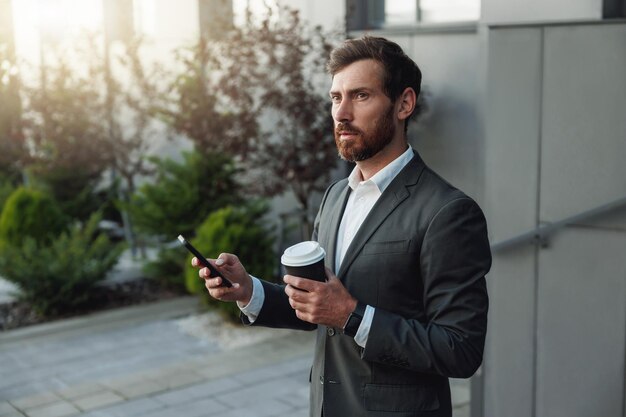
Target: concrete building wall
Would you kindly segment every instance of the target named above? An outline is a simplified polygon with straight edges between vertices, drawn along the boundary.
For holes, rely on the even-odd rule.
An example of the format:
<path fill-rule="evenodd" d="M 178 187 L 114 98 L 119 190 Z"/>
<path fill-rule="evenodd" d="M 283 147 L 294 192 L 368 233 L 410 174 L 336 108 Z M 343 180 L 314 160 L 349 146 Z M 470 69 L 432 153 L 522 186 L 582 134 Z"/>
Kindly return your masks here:
<path fill-rule="evenodd" d="M 626 196 L 626 168 L 622 162 L 626 154 L 626 80 L 623 76 L 626 71 L 626 24 L 594 22 L 587 24 L 491 27 L 488 38 L 487 130 L 486 189 L 489 225 L 493 241 L 501 241 L 544 224 L 555 222 Z M 493 269 L 488 280 L 491 300 L 490 323 L 484 370 L 484 416 L 625 416 L 626 334 L 626 246 L 625 209 L 604 217 L 569 226 L 555 235 L 545 247 L 523 246 L 495 254 Z"/>
<path fill-rule="evenodd" d="M 541 29 L 513 29 L 495 34 L 491 31 L 488 38 L 489 52 L 487 79 L 489 92 L 486 111 L 486 170 L 487 218 L 492 242 L 501 241 L 534 228 L 537 224 L 536 211 L 538 200 L 537 186 L 538 182 L 541 87 Z M 535 249 L 529 247 L 496 256 L 488 281 L 490 300 L 490 315 L 488 337 L 484 362 L 485 382 L 485 416 L 500 416 L 519 417 L 532 415 L 535 321 L 533 304 L 536 291 L 535 272 Z"/>
<path fill-rule="evenodd" d="M 419 27 L 378 30 L 371 33 L 397 41 L 421 66 L 430 108 L 421 121 L 410 129 L 411 141 L 431 167 L 478 200 L 487 214 L 492 244 L 626 196 L 626 169 L 622 161 L 626 158 L 626 47 L 626 23 L 601 21 L 602 3 L 551 1 L 526 11 L 515 0 L 499 5 L 486 0 L 483 4 L 483 19 L 473 31 L 452 26 L 433 28 Z M 488 279 L 491 304 L 488 336 L 482 373 L 474 382 L 483 389 L 473 390 L 472 416 L 542 417 L 565 416 L 626 416 L 626 263 L 626 209 L 561 229 L 545 248 L 529 244 L 494 253 L 494 264 Z M 506 23 L 531 21 L 537 23 L 525 25 Z M 571 21 L 591 18 L 587 23 Z M 545 21 L 560 20 L 556 25 Z"/>

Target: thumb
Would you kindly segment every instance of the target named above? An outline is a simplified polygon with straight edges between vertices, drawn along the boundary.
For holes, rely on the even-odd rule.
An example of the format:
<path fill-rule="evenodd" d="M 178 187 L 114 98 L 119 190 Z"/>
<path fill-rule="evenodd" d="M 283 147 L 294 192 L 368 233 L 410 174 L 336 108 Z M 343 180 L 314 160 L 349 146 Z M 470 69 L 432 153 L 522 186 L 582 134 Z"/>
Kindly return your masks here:
<path fill-rule="evenodd" d="M 215 262 L 217 266 L 228 265 L 234 265 L 238 260 L 237 256 L 232 254 L 226 253 L 221 253 L 218 257 Z"/>

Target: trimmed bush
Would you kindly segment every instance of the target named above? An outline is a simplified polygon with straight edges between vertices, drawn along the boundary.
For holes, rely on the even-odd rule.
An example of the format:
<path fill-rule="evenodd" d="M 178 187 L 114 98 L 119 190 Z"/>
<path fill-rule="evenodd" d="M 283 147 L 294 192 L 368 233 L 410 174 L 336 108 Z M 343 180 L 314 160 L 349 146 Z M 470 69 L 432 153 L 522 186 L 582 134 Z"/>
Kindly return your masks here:
<path fill-rule="evenodd" d="M 207 257 L 215 258 L 221 253 L 233 253 L 237 255 L 250 274 L 270 281 L 275 281 L 275 254 L 273 250 L 274 237 L 271 231 L 264 224 L 262 219 L 267 210 L 266 206 L 259 204 L 254 204 L 237 208 L 229 206 L 210 214 L 198 229 L 196 237 L 191 240 L 192 244 Z M 238 320 L 239 310 L 235 303 L 223 303 L 215 300 L 210 297 L 204 285 L 204 281 L 199 278 L 197 270 L 191 266 L 190 261 L 193 256 L 188 256 L 185 269 L 186 285 L 188 290 L 192 293 L 201 294 L 204 300 L 211 306 L 215 306 L 231 320 Z"/>
<path fill-rule="evenodd" d="M 153 280 L 163 286 L 183 291 L 185 290 L 185 268 L 186 256 L 189 252 L 182 246 L 177 246 L 172 248 L 162 248 L 159 252 L 155 260 L 146 263 L 143 268 L 144 273 Z"/>
<path fill-rule="evenodd" d="M 17 285 L 20 290 L 19 298 L 30 303 L 40 314 L 49 315 L 62 313 L 83 305 L 89 301 L 91 291 L 95 284 L 103 280 L 108 272 L 115 266 L 123 249 L 123 244 L 112 244 L 104 234 L 98 234 L 97 227 L 102 215 L 98 212 L 93 214 L 84 226 L 77 225 L 48 241 L 39 241 L 32 237 L 24 237 L 21 247 L 7 246 L 0 253 L 0 275 Z"/>
<path fill-rule="evenodd" d="M 5 203 L 0 218 L 0 250 L 10 246 L 19 247 L 26 238 L 32 238 L 35 242 L 44 244 L 49 242 L 66 229 L 67 221 L 55 200 L 44 192 L 24 187 L 19 187 L 9 196 Z"/>
<path fill-rule="evenodd" d="M 191 234 L 211 212 L 227 205 L 237 203 L 240 199 L 238 195 L 238 187 L 234 180 L 235 166 L 229 158 L 223 155 L 216 154 L 202 155 L 197 152 L 188 152 L 183 154 L 183 161 L 179 163 L 170 159 L 151 159 L 156 164 L 157 174 L 154 183 L 143 184 L 133 196 L 127 207 L 138 229 L 152 236 L 162 237 L 167 241 L 175 240 L 178 234 Z"/>
<path fill-rule="evenodd" d="M 8 198 L 15 190 L 15 186 L 4 176 L 0 173 L 0 215 L 2 211 L 4 206 L 4 205 Z"/>

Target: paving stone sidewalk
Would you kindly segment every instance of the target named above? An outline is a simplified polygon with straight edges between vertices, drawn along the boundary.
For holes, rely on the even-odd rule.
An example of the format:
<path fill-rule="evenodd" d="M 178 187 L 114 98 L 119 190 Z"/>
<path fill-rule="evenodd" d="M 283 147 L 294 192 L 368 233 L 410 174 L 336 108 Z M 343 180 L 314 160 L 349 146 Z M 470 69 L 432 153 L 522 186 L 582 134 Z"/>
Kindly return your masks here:
<path fill-rule="evenodd" d="M 163 417 L 197 417 L 218 415 L 224 417 L 308 417 L 309 370 L 312 358 L 314 336 L 313 332 L 292 332 L 248 346 L 225 350 L 217 344 L 183 333 L 174 319 L 193 313 L 196 305 L 189 299 L 180 299 L 146 306 L 134 307 L 54 324 L 0 333 L 0 417 L 59 417 L 72 416 L 95 417 L 133 417 L 140 416 Z M 452 380 L 455 417 L 468 417 L 469 388 L 466 382 Z"/>
<path fill-rule="evenodd" d="M 194 312 L 196 300 L 181 299 L 147 306 L 135 307 L 70 321 L 0 334 L 0 416 L 58 417 L 69 416 L 213 416 L 306 416 L 308 408 L 308 371 L 311 362 L 313 333 L 290 332 L 285 336 L 241 348 L 225 351 L 216 344 L 183 333 L 173 319 Z"/>

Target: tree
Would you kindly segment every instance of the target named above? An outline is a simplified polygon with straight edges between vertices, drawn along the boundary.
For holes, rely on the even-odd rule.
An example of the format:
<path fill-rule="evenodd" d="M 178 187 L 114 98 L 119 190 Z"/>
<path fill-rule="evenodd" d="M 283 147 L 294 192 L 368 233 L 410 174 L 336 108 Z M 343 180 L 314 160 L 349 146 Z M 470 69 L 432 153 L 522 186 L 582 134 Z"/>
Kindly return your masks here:
<path fill-rule="evenodd" d="M 221 90 L 233 103 L 250 107 L 261 129 L 255 141 L 251 142 L 249 152 L 242 158 L 251 177 L 263 180 L 250 182 L 257 191 L 263 195 L 275 195 L 291 189 L 304 212 L 308 214 L 311 198 L 315 192 L 324 191 L 332 170 L 338 161 L 333 143 L 332 124 L 328 99 L 320 93 L 322 86 L 315 80 L 321 76 L 331 48 L 328 35 L 319 27 L 311 28 L 301 21 L 298 11 L 283 7 L 278 10 L 278 19 L 274 18 L 272 10 L 268 7 L 262 20 L 258 23 L 249 15 L 245 26 L 234 31 L 220 51 L 224 58 L 222 63 Z"/>
<path fill-rule="evenodd" d="M 328 35 L 319 27 L 311 28 L 301 20 L 297 11 L 281 6 L 277 20 L 270 7 L 259 22 L 249 13 L 244 26 L 232 28 L 226 35 L 216 39 L 201 38 L 195 46 L 177 51 L 177 59 L 182 69 L 170 85 L 171 97 L 156 110 L 173 130 L 190 138 L 199 152 L 224 152 L 233 156 L 243 171 L 242 185 L 249 191 L 259 196 L 274 196 L 289 190 L 293 192 L 305 214 L 309 213 L 311 198 L 316 192 L 323 191 L 337 162 L 336 151 L 333 145 L 332 126 L 328 101 L 321 92 L 319 80 L 331 48 Z"/>
<path fill-rule="evenodd" d="M 69 57 L 57 51 L 56 66 L 49 65 L 42 69 L 46 75 L 41 84 L 36 86 L 26 86 L 25 91 L 27 99 L 25 117 L 27 121 L 26 136 L 31 149 L 31 156 L 27 170 L 33 182 L 48 189 L 60 204 L 68 216 L 85 221 L 103 202 L 97 197 L 96 190 L 105 171 L 111 164 L 111 147 L 107 137 L 103 117 L 103 96 L 98 84 L 94 82 L 92 68 L 82 75 L 69 64 Z"/>
<path fill-rule="evenodd" d="M 175 60 L 180 71 L 174 74 L 164 94 L 160 96 L 161 100 L 155 100 L 154 110 L 157 115 L 170 126 L 173 132 L 186 136 L 194 143 L 195 150 L 200 153 L 226 153 L 233 156 L 245 156 L 249 149 L 249 143 L 260 135 L 256 109 L 251 108 L 248 103 L 240 100 L 236 102 L 225 101 L 221 84 L 224 80 L 218 76 L 221 66 L 219 57 L 218 42 L 201 37 L 195 45 L 178 49 L 175 53 Z M 153 91 L 153 87 L 147 87 L 145 91 Z"/>
<path fill-rule="evenodd" d="M 24 139 L 23 131 L 22 108 L 19 95 L 20 85 L 17 66 L 13 55 L 7 45 L 0 44 L 0 103 L 3 103 L 0 107 L 0 182 L 2 186 L 15 185 L 21 181 L 21 171 L 27 157 L 27 152 Z"/>

